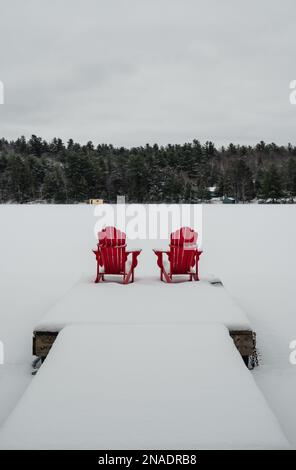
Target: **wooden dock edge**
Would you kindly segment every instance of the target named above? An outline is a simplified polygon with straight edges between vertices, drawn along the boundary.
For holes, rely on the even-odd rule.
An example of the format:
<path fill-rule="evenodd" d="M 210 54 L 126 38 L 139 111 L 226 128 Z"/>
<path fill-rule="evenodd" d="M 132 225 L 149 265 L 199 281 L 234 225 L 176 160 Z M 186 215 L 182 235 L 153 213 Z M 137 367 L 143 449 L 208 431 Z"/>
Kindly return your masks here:
<path fill-rule="evenodd" d="M 258 365 L 258 359 L 256 343 L 256 333 L 251 330 L 233 330 L 229 332 L 232 338 L 236 347 L 241 355 L 246 365 L 251 369 Z"/>
<path fill-rule="evenodd" d="M 33 346 L 32 350 L 33 354 L 34 355 L 43 359 L 45 359 L 49 352 L 54 342 L 58 335 L 58 332 L 40 331 L 34 331 L 33 336 L 33 342 L 32 346 Z"/>
<path fill-rule="evenodd" d="M 250 330 L 231 330 L 230 333 L 236 347 L 242 356 L 244 361 L 249 368 L 252 368 L 258 364 L 256 346 L 256 333 Z M 34 331 L 33 336 L 33 355 L 40 357 L 43 361 L 48 354 L 59 332 L 41 331 Z"/>

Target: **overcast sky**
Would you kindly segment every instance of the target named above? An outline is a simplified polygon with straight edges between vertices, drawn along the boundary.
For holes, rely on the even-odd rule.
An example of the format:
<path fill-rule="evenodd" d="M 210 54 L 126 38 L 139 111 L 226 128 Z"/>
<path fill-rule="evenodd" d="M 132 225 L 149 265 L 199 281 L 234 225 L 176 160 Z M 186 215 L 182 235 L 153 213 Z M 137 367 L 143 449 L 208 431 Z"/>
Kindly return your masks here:
<path fill-rule="evenodd" d="M 91 140 L 96 144 L 102 142 L 128 146 L 157 142 L 161 144 L 183 142 L 197 138 L 202 141 L 213 140 L 218 145 L 229 143 L 254 143 L 260 140 L 271 141 L 281 144 L 296 143 L 296 107 L 289 103 L 289 84 L 296 76 L 296 0 L 6 0 L 0 0 L 0 79 L 5 85 L 5 103 L 0 106 L 0 135 L 10 139 L 22 135 L 38 134 L 47 139 L 57 136 L 66 140 L 71 137 L 80 142 Z"/>

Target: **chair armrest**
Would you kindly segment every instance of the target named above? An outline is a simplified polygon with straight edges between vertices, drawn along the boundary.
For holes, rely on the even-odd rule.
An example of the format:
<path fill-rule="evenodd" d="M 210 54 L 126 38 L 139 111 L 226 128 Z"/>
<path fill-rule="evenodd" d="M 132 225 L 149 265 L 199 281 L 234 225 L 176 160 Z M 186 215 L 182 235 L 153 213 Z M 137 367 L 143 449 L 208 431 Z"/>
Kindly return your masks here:
<path fill-rule="evenodd" d="M 163 260 L 163 254 L 169 255 L 170 250 L 157 249 L 153 249 L 154 252 L 157 257 L 157 264 L 162 271 L 164 269 Z"/>
<path fill-rule="evenodd" d="M 134 249 L 126 250 L 126 252 L 128 255 L 133 253 L 137 253 L 140 254 L 142 250 L 143 249 L 137 248 Z"/>
<path fill-rule="evenodd" d="M 100 250 L 99 248 L 95 249 L 92 250 L 96 257 L 96 259 L 100 266 L 104 265 L 103 264 Z"/>
<path fill-rule="evenodd" d="M 168 254 L 170 251 L 171 250 L 165 249 L 154 248 L 153 250 L 156 255 L 159 253 L 163 253 Z"/>
<path fill-rule="evenodd" d="M 132 255 L 132 262 L 131 269 L 134 269 L 137 265 L 138 263 L 137 258 L 141 252 L 143 250 L 139 249 L 134 249 L 136 250 L 130 250 L 126 251 L 126 254 L 127 256 Z"/>

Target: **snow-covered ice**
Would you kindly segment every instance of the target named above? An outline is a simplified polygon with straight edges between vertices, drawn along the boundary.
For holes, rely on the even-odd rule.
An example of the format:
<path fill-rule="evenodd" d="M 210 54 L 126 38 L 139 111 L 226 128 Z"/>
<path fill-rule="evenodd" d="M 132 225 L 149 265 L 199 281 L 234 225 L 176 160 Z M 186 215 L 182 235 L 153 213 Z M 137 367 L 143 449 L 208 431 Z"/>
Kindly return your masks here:
<path fill-rule="evenodd" d="M 244 365 L 225 327 L 214 323 L 207 325 L 78 325 L 66 327 L 62 330 L 42 367 L 0 432 L 0 448 L 9 449 L 274 449 L 290 448 L 288 443 L 251 374 Z"/>
<path fill-rule="evenodd" d="M 221 278 L 226 289 L 241 309 L 246 313 L 252 328 L 257 334 L 257 340 L 260 356 L 260 366 L 251 373 L 292 444 L 296 448 L 296 409 L 295 404 L 296 378 L 296 367 L 289 362 L 289 344 L 296 336 L 295 285 L 296 247 L 296 206 L 290 205 L 205 205 L 203 209 L 203 253 L 200 263 L 201 277 L 210 272 Z M 41 322 L 47 312 L 84 276 L 90 280 L 95 274 L 95 260 L 91 249 L 95 243 L 93 228 L 96 220 L 92 207 L 83 205 L 69 206 L 39 205 L 0 205 L 0 245 L 1 249 L 0 278 L 1 291 L 0 300 L 0 336 L 5 348 L 5 365 L 0 367 L 0 421 L 5 419 L 31 380 L 30 371 L 32 344 L 32 333 L 36 325 Z M 129 241 L 131 247 L 140 245 L 143 249 L 136 272 L 139 286 L 146 282 L 147 275 L 160 287 L 167 287 L 158 280 L 159 273 L 152 247 L 166 247 L 166 241 Z M 145 301 L 141 298 L 134 302 L 139 305 Z"/>

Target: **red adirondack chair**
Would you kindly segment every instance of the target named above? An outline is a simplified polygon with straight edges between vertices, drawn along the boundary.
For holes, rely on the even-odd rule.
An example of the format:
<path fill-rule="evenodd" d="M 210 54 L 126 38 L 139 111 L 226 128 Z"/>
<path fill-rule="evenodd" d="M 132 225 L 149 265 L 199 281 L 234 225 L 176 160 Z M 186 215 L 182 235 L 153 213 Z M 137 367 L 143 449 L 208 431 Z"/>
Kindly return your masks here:
<path fill-rule="evenodd" d="M 198 266 L 199 258 L 202 252 L 197 248 L 197 240 L 198 234 L 192 229 L 188 227 L 183 227 L 171 234 L 170 241 L 169 250 L 163 250 L 153 249 L 157 257 L 157 263 L 160 269 L 160 279 L 165 281 L 171 283 L 174 275 L 188 275 L 190 281 L 194 280 L 199 281 Z M 164 259 L 164 255 L 167 255 L 167 260 Z"/>
<path fill-rule="evenodd" d="M 118 275 L 123 277 L 123 283 L 126 284 L 130 281 L 134 282 L 134 270 L 137 265 L 137 258 L 141 251 L 141 250 L 126 251 L 126 236 L 124 232 L 122 232 L 114 227 L 107 227 L 98 233 L 98 240 L 97 249 L 93 251 L 96 257 L 97 263 L 97 273 L 95 281 L 97 283 L 103 280 L 105 275 Z M 127 260 L 129 255 L 131 255 L 131 261 Z"/>

